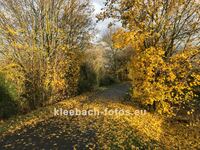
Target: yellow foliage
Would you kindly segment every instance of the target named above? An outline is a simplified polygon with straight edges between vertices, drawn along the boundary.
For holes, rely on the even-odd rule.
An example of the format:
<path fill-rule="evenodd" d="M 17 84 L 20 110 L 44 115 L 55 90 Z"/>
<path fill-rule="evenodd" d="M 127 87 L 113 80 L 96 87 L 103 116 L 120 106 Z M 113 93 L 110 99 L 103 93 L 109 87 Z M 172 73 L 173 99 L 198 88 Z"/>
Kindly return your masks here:
<path fill-rule="evenodd" d="M 192 49 L 181 51 L 174 55 L 168 60 L 165 59 L 165 51 L 160 47 L 153 47 L 145 48 L 144 44 L 146 40 L 150 37 L 148 33 L 144 32 L 145 33 L 132 32 L 134 31 L 127 32 L 120 30 L 113 38 L 115 42 L 115 47 L 120 48 L 130 45 L 134 51 L 134 55 L 130 63 L 129 68 L 129 76 L 132 81 L 133 88 L 132 95 L 134 99 L 138 100 L 142 103 L 146 105 L 153 105 L 156 101 L 157 105 L 157 111 L 160 113 L 165 113 L 169 115 L 173 115 L 174 109 L 173 104 L 180 105 L 188 102 L 192 100 L 195 96 L 193 91 L 193 87 L 199 85 L 199 75 L 193 71 L 192 63 L 190 57 L 198 53 L 198 50 Z"/>
<path fill-rule="evenodd" d="M 107 101 L 100 99 L 93 99 L 93 101 L 87 101 L 88 97 L 94 96 L 95 92 L 90 95 L 84 95 L 63 101 L 58 103 L 35 111 L 26 115 L 15 117 L 0 124 L 0 132 L 2 136 L 13 136 L 21 131 L 26 132 L 27 135 L 32 134 L 36 137 L 40 135 L 39 139 L 48 139 L 56 143 L 54 139 L 56 136 L 61 138 L 66 141 L 66 137 L 72 139 L 75 137 L 74 143 L 74 147 L 80 146 L 80 142 L 84 141 L 89 145 L 96 146 L 100 149 L 142 149 L 140 148 L 149 149 L 176 149 L 177 147 L 181 149 L 199 149 L 200 139 L 199 133 L 200 129 L 199 125 L 188 127 L 184 124 L 167 122 L 165 117 L 156 115 L 148 112 L 142 115 L 124 115 L 120 114 L 112 115 L 101 114 L 97 116 L 96 115 L 78 116 L 57 116 L 55 117 L 53 112 L 54 108 L 66 110 L 74 109 L 76 108 L 80 110 L 87 110 L 104 111 L 106 107 L 110 110 L 120 109 L 128 111 L 132 113 L 139 108 L 137 108 L 130 104 L 119 101 L 106 99 Z M 51 130 L 51 132 L 44 132 L 50 128 L 45 128 L 53 125 L 56 130 Z M 93 135 L 88 134 L 88 129 L 95 133 L 95 139 L 92 141 Z M 27 130 L 31 127 L 36 132 L 27 132 Z M 23 145 L 16 142 L 14 145 Z M 23 142 L 28 142 L 25 138 Z M 87 136 L 80 136 L 85 135 Z"/>
<path fill-rule="evenodd" d="M 196 20 L 199 20 L 199 4 L 194 2 L 196 0 L 188 1 L 184 0 L 176 1 L 169 1 L 163 2 L 162 0 L 154 1 L 137 0 L 135 1 L 114 1 L 108 0 L 108 3 L 104 13 L 100 14 L 101 18 L 110 17 L 105 14 L 112 14 L 111 16 L 121 21 L 125 29 L 121 29 L 113 36 L 114 46 L 117 48 L 131 47 L 134 55 L 129 66 L 129 76 L 132 81 L 133 88 L 132 93 L 133 98 L 146 105 L 154 105 L 159 113 L 165 113 L 173 116 L 176 105 L 178 109 L 183 104 L 185 104 L 193 100 L 196 95 L 193 90 L 195 86 L 199 86 L 199 80 L 198 71 L 194 69 L 199 67 L 194 65 L 196 60 L 193 57 L 200 54 L 196 43 L 192 41 L 199 41 L 197 32 L 199 25 Z"/>
<path fill-rule="evenodd" d="M 133 90 L 132 94 L 134 99 L 138 100 L 144 104 L 148 104 L 153 105 L 154 101 L 158 103 L 157 110 L 160 113 L 164 113 L 168 114 L 173 115 L 173 104 L 180 105 L 190 101 L 196 96 L 193 91 L 193 87 L 199 85 L 199 75 L 193 71 L 192 64 L 188 58 L 197 51 L 193 49 L 178 53 L 173 56 L 169 61 L 165 61 L 164 50 L 158 47 L 159 48 L 152 47 L 144 49 L 136 47 L 141 44 L 141 43 L 134 39 L 133 39 L 132 43 L 134 43 L 133 47 L 138 49 L 135 49 L 135 54 L 133 57 L 129 67 L 129 75 L 132 80 Z M 143 34 L 141 40 L 143 43 Z"/>

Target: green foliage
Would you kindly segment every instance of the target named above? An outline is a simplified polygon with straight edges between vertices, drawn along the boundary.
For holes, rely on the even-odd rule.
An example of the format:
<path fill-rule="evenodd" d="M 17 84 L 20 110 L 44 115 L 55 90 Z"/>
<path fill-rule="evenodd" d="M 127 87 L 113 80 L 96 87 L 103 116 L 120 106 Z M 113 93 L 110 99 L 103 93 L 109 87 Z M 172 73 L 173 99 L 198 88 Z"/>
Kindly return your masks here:
<path fill-rule="evenodd" d="M 117 82 L 115 78 L 110 75 L 109 73 L 95 72 L 95 70 L 90 64 L 86 63 L 82 64 L 82 65 L 80 69 L 80 77 L 78 85 L 78 93 L 82 93 L 84 92 L 93 90 L 96 86 L 108 86 L 113 84 Z"/>
<path fill-rule="evenodd" d="M 102 86 L 106 86 L 111 85 L 117 82 L 115 78 L 114 79 L 111 75 L 107 75 L 107 74 L 103 76 L 100 78 L 100 80 L 99 85 Z"/>
<path fill-rule="evenodd" d="M 6 81 L 3 75 L 1 73 L 0 76 L 0 119 L 3 118 L 7 118 L 13 115 L 15 115 L 18 111 L 18 106 L 16 100 L 15 101 L 16 97 L 15 90 L 11 83 L 7 82 Z"/>
<path fill-rule="evenodd" d="M 96 75 L 92 68 L 87 64 L 85 63 L 84 65 L 83 63 L 80 69 L 80 77 L 78 87 L 78 92 L 80 93 L 92 90 L 96 84 Z"/>

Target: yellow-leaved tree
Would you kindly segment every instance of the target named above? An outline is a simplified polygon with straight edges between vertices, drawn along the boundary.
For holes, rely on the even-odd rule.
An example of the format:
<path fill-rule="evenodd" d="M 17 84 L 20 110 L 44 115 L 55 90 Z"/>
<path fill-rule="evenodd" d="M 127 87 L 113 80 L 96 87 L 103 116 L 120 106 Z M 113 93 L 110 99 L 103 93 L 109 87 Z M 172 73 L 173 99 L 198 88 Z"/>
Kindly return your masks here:
<path fill-rule="evenodd" d="M 136 100 L 144 104 L 153 106 L 156 111 L 163 114 L 174 115 L 176 111 L 184 105 L 189 103 L 195 98 L 196 94 L 194 89 L 200 84 L 199 66 L 195 66 L 198 64 L 199 60 L 200 17 L 200 5 L 198 1 L 192 0 L 184 0 L 176 1 L 172 0 L 166 1 L 160 0 L 156 1 L 150 0 L 130 0 L 126 1 L 122 0 L 118 1 L 107 0 L 107 6 L 104 12 L 98 16 L 100 20 L 110 16 L 120 20 L 122 23 L 123 28 L 117 32 L 113 38 L 116 48 L 123 48 L 127 46 L 131 46 L 134 54 L 129 66 L 129 76 L 132 81 L 132 97 Z"/>
<path fill-rule="evenodd" d="M 79 77 L 79 71 L 81 56 L 80 58 L 81 52 L 89 43 L 91 27 L 90 6 L 88 0 L 83 1 L 75 0 L 64 1 L 62 0 L 36 0 L 32 1 L 14 0 L 7 0 L 9 1 L 0 0 L 0 35 L 1 71 L 5 73 L 8 80 L 11 80 L 15 85 L 20 98 L 20 102 L 24 104 L 28 104 L 30 110 L 50 103 L 54 103 L 69 96 L 76 95 Z"/>

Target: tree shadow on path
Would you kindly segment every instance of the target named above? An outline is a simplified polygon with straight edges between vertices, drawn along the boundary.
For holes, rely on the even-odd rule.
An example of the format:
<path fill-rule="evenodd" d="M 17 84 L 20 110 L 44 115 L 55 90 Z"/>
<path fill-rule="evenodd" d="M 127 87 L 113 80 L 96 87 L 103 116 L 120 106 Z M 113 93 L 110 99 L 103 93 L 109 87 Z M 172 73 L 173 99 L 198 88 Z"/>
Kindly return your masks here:
<path fill-rule="evenodd" d="M 87 100 L 90 101 L 98 100 L 103 101 L 123 101 L 125 97 L 128 93 L 130 89 L 131 85 L 130 83 L 126 82 L 125 83 L 119 84 L 114 85 L 106 88 L 103 90 L 98 91 L 94 94 L 90 95 Z"/>
<path fill-rule="evenodd" d="M 21 130 L 20 130 L 15 133 L 14 134 L 5 136 L 4 138 L 0 140 L 0 148 L 1 150 L 8 149 L 20 150 L 27 149 L 39 149 L 37 150 L 46 149 L 61 149 L 70 150 L 75 148 L 78 149 L 82 150 L 87 149 L 90 147 L 94 147 L 94 144 L 96 140 L 95 131 L 91 128 L 87 127 L 84 131 L 81 131 L 78 124 L 76 124 L 72 117 L 68 118 L 57 118 L 53 117 L 43 122 L 41 122 L 37 124 L 33 127 L 26 127 Z M 94 148 L 98 149 L 98 147 Z M 90 144 L 93 143 L 93 145 Z"/>

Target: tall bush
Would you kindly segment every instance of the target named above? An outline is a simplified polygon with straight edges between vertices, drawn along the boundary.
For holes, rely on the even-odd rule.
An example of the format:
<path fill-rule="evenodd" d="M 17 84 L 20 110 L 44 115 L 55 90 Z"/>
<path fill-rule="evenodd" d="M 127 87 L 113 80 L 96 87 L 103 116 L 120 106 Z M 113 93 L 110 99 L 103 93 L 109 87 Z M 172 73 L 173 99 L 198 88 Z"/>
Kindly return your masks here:
<path fill-rule="evenodd" d="M 0 119 L 4 119 L 9 117 L 13 115 L 16 115 L 18 112 L 17 98 L 17 96 L 15 92 L 16 92 L 15 89 L 11 83 L 7 82 L 6 81 L 6 80 L 3 74 L 0 74 Z"/>
<path fill-rule="evenodd" d="M 133 99 L 137 100 L 144 104 L 153 106 L 156 111 L 170 115 L 174 115 L 177 109 L 181 108 L 182 104 L 189 104 L 196 96 L 194 88 L 200 85 L 200 78 L 199 73 L 195 71 L 194 63 L 200 59 L 193 60 L 194 57 L 199 56 L 200 14 L 200 5 L 199 1 L 193 0 L 179 0 L 175 1 L 173 0 L 165 1 L 161 0 L 155 1 L 138 0 L 132 1 L 123 1 L 125 0 L 117 1 L 107 0 L 105 11 L 99 15 L 99 19 L 104 19 L 107 17 L 112 17 L 121 21 L 124 29 L 118 31 L 113 38 L 115 43 L 114 42 L 116 48 L 125 48 L 127 45 L 131 47 L 134 54 L 130 63 L 129 69 L 130 77 L 132 80 L 132 87 L 133 85 L 132 95 Z"/>
<path fill-rule="evenodd" d="M 30 109 L 34 109 L 38 107 L 59 101 L 70 96 L 77 94 L 78 83 L 80 70 L 80 57 L 83 50 L 88 46 L 90 38 L 90 33 L 92 29 L 91 24 L 91 12 L 89 0 L 79 1 L 81 0 L 57 0 L 59 1 L 51 0 L 37 0 L 33 1 L 13 0 L 6 1 L 0 0 L 1 7 L 0 12 L 0 35 L 1 39 L 0 52 L 2 55 L 0 59 L 2 66 L 2 71 L 7 75 L 5 76 L 16 85 L 17 91 L 21 97 L 21 99 L 25 99 Z"/>

